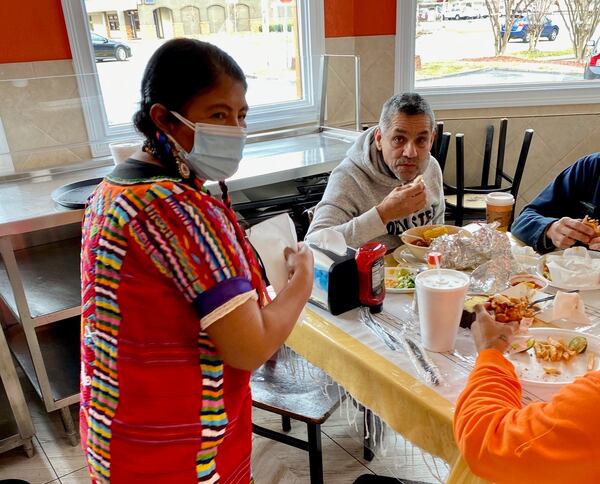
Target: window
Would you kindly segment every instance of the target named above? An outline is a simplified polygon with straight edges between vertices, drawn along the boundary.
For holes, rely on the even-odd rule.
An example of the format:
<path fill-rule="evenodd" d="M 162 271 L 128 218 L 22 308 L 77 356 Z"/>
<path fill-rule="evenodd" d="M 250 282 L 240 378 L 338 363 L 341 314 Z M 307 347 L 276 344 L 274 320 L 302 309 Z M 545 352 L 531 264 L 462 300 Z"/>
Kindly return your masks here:
<path fill-rule="evenodd" d="M 436 108 L 454 108 L 583 103 L 600 102 L 600 83 L 584 80 L 586 56 L 585 41 L 573 42 L 571 33 L 576 31 L 579 39 L 584 34 L 592 39 L 600 32 L 600 0 L 562 0 L 558 3 L 552 0 L 535 0 L 524 3 L 516 0 L 478 0 L 470 2 L 456 1 L 437 2 L 433 0 L 399 0 L 397 4 L 397 32 L 402 33 L 396 37 L 396 91 L 403 91 L 415 89 L 427 96 Z M 569 8 L 569 4 L 586 5 L 577 15 Z"/>
<path fill-rule="evenodd" d="M 195 36 L 201 34 L 200 21 L 200 11 L 198 7 L 188 6 L 181 9 L 181 15 L 183 26 L 184 36 Z"/>
<path fill-rule="evenodd" d="M 219 5 L 212 5 L 208 7 L 208 14 L 210 29 L 210 33 L 219 33 L 225 29 L 225 21 L 226 17 L 225 8 Z"/>
<path fill-rule="evenodd" d="M 250 16 L 250 6 L 243 4 L 239 4 L 234 6 L 236 29 L 237 32 L 246 32 L 251 31 Z"/>
<path fill-rule="evenodd" d="M 273 16 L 273 6 L 280 6 L 280 0 L 246 0 L 242 3 L 227 1 L 219 5 L 216 0 L 189 0 L 178 2 L 171 0 L 119 0 L 124 12 L 136 11 L 139 24 L 136 40 L 118 39 L 127 55 L 115 59 L 114 48 L 106 55 L 107 61 L 100 60 L 100 50 L 94 56 L 88 22 L 88 15 L 94 18 L 107 0 L 85 0 L 81 2 L 62 0 L 69 38 L 90 142 L 95 143 L 94 154 L 99 156 L 108 152 L 106 143 L 114 139 L 136 136 L 131 120 L 139 102 L 139 90 L 144 68 L 153 52 L 164 42 L 175 37 L 190 36 L 214 43 L 232 55 L 239 63 L 247 76 L 249 86 L 247 96 L 251 109 L 247 119 L 250 132 L 316 122 L 319 109 L 317 96 L 320 55 L 323 51 L 323 3 L 312 0 L 294 0 L 285 6 L 284 19 Z M 269 32 L 269 25 L 283 22 L 288 23 L 289 31 Z M 174 75 L 193 75 L 193 67 L 189 73 L 174 73 Z M 120 18 L 129 18 L 117 12 Z"/>
<path fill-rule="evenodd" d="M 116 14 L 107 14 L 107 21 L 109 26 L 109 30 L 114 31 L 115 31 L 119 30 L 119 22 L 118 15 Z"/>

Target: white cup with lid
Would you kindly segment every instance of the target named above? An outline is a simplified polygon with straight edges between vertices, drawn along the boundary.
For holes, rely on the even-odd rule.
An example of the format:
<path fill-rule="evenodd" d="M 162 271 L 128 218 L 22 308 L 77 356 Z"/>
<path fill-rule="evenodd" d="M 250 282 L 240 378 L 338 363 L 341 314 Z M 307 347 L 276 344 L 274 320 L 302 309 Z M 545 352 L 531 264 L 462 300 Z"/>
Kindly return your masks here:
<path fill-rule="evenodd" d="M 424 347 L 430 351 L 439 352 L 451 351 L 454 347 L 466 295 L 470 282 L 469 276 L 459 271 L 448 269 L 433 269 L 419 273 L 415 279 L 416 294 L 418 301 L 418 309 L 421 338 Z"/>
<path fill-rule="evenodd" d="M 109 148 L 111 155 L 114 161 L 115 165 L 122 163 L 126 160 L 137 151 L 142 148 L 142 141 L 137 141 L 133 142 L 120 142 L 110 143 Z"/>

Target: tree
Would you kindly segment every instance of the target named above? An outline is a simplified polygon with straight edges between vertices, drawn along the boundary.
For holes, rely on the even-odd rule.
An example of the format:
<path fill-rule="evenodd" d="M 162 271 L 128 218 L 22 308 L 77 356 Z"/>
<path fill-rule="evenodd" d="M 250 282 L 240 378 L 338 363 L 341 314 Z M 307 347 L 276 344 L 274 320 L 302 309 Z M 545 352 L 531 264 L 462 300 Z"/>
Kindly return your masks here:
<path fill-rule="evenodd" d="M 520 11 L 525 11 L 532 0 L 485 0 L 488 11 L 494 37 L 495 52 L 496 56 L 504 54 L 509 40 L 512 24 L 516 13 Z M 503 22 L 506 26 L 504 34 L 501 33 L 501 26 Z"/>
<path fill-rule="evenodd" d="M 546 17 L 551 7 L 555 2 L 557 0 L 534 0 L 529 4 L 529 9 L 527 14 L 529 27 L 528 31 L 529 35 L 529 51 L 534 51 L 536 47 L 545 24 Z"/>
<path fill-rule="evenodd" d="M 560 13 L 564 21 L 574 48 L 576 59 L 583 63 L 587 43 L 589 42 L 600 20 L 600 0 L 563 0 L 564 5 L 564 9 L 560 8 Z M 561 6 L 557 0 L 556 5 Z"/>

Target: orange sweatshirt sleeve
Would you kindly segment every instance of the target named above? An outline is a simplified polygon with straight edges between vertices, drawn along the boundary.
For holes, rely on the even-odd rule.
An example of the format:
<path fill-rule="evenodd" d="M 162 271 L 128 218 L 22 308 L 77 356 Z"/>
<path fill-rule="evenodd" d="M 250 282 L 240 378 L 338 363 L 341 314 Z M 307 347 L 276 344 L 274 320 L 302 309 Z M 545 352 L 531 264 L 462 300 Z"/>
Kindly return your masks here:
<path fill-rule="evenodd" d="M 471 470 L 477 475 L 495 483 L 564 483 L 575 482 L 579 484 L 600 482 L 600 371 L 591 372 L 565 387 L 548 403 L 540 402 L 522 406 L 521 397 L 521 387 L 511 363 L 495 350 L 484 350 L 479 356 L 465 388 L 458 399 L 454 417 L 454 433 L 460 449 Z"/>

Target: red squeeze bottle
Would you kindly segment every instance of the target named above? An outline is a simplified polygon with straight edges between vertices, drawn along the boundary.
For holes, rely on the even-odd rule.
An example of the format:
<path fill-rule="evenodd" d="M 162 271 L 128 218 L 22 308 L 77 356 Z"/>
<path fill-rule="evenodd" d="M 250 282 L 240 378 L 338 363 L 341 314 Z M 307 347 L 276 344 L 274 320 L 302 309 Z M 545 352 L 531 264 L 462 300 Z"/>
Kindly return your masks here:
<path fill-rule="evenodd" d="M 372 313 L 376 313 L 381 311 L 383 302 L 385 296 L 384 269 L 384 256 L 387 250 L 384 244 L 377 242 L 369 242 L 360 247 L 356 253 L 355 258 L 357 265 L 359 281 L 359 299 L 362 305 L 369 307 Z"/>

